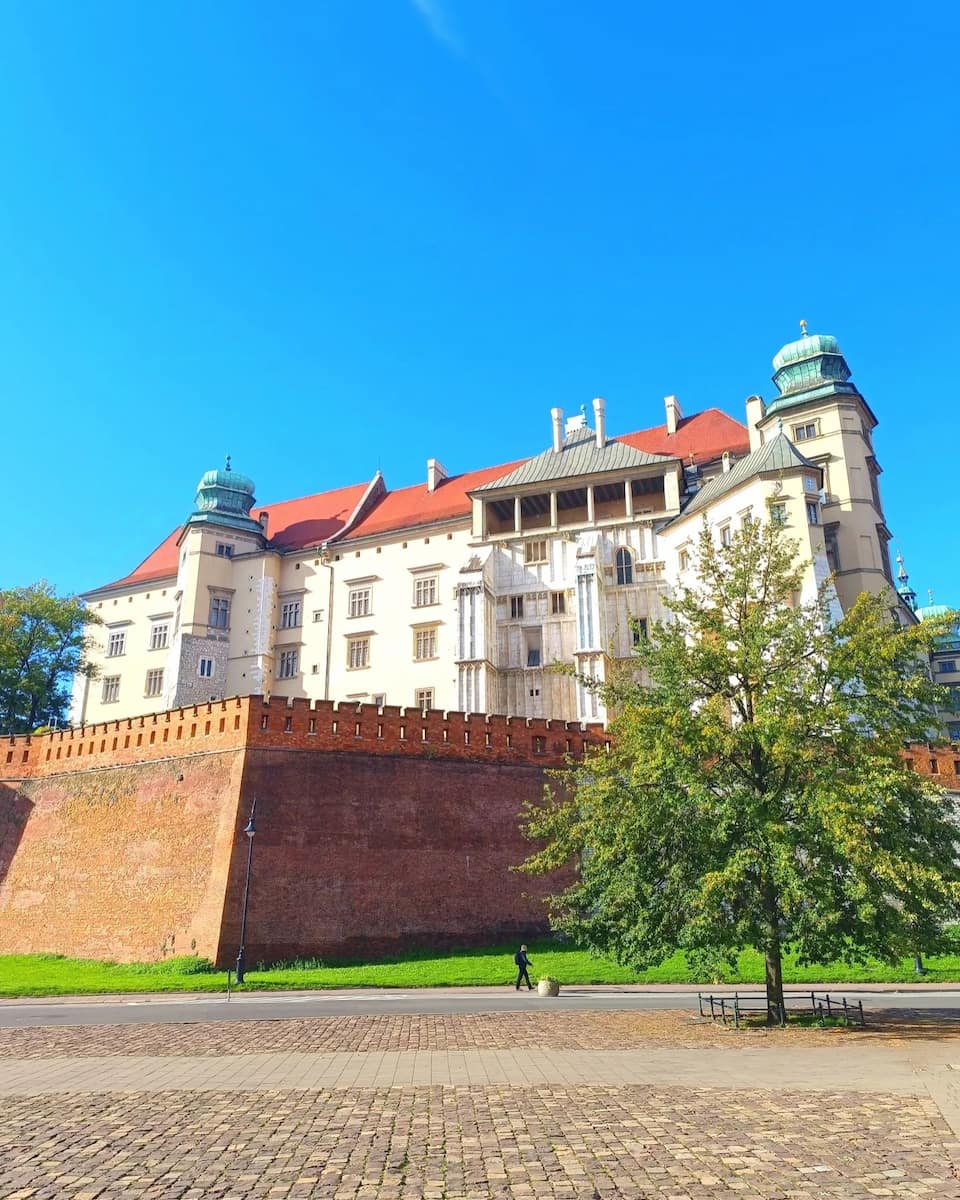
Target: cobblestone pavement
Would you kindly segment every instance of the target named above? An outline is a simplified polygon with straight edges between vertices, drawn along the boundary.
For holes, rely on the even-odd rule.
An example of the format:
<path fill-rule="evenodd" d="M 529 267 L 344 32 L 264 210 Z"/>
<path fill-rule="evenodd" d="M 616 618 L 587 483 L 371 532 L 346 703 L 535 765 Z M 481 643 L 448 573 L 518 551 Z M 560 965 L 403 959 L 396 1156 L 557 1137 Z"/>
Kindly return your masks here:
<path fill-rule="evenodd" d="M 724 1197 L 805 1200 L 883 1196 L 955 1198 L 960 1187 L 943 1149 L 949 1134 L 932 1102 L 905 1097 L 753 1091 L 590 1087 L 561 1089 L 426 1087 L 325 1092 L 185 1093 L 139 1097 L 68 1095 L 5 1104 L 0 1147 L 2 1194 L 9 1200 L 216 1197 L 440 1198 L 474 1200 L 490 1197 L 679 1198 Z"/>
<path fill-rule="evenodd" d="M 739 1049 L 746 1045 L 834 1045 L 859 1040 L 898 1037 L 960 1037 L 958 1022 L 919 1021 L 903 1013 L 872 1014 L 867 1028 L 826 1029 L 740 1030 L 700 1022 L 688 1011 L 646 1011 L 542 1013 L 492 1013 L 465 1015 L 403 1015 L 324 1017 L 306 1020 L 236 1021 L 108 1026 L 55 1026 L 0 1029 L 0 1057 L 28 1058 L 53 1056 L 156 1055 L 215 1056 L 294 1049 L 301 1052 L 472 1049 L 503 1049 L 548 1046 L 558 1049 L 637 1049 L 665 1045 Z"/>
<path fill-rule="evenodd" d="M 872 1196 L 960 1199 L 957 1138 L 911 1065 L 913 1048 L 900 1035 L 873 1041 L 835 1030 L 740 1036 L 689 1023 L 689 1014 L 623 1012 L 431 1018 L 326 1018 L 321 1020 L 6 1030 L 0 1074 L 50 1068 L 56 1056 L 69 1070 L 60 1091 L 0 1098 L 0 1196 L 5 1200 L 281 1200 L 316 1197 L 332 1200 L 642 1200 L 858 1200 Z M 538 1086 L 527 1083 L 363 1085 L 330 1088 L 253 1079 L 236 1052 L 360 1056 L 373 1063 L 395 1051 L 480 1054 L 514 1050 L 518 1060 L 562 1056 L 566 1045 L 569 1061 L 599 1064 L 591 1072 Z M 181 1082 L 164 1090 L 113 1091 L 97 1080 L 95 1054 L 120 1064 L 138 1054 L 173 1073 L 181 1060 Z M 687 1066 L 666 1082 L 615 1084 L 603 1066 L 619 1056 L 642 1060 L 644 1049 Z M 872 1064 L 855 1090 L 831 1085 L 827 1062 L 858 1057 Z M 228 1067 L 232 1057 L 237 1075 L 231 1086 L 201 1089 L 191 1072 Z M 937 1046 L 928 1032 L 922 1048 L 938 1066 L 960 1054 L 954 1041 Z M 711 1086 L 691 1082 L 695 1065 Z"/>

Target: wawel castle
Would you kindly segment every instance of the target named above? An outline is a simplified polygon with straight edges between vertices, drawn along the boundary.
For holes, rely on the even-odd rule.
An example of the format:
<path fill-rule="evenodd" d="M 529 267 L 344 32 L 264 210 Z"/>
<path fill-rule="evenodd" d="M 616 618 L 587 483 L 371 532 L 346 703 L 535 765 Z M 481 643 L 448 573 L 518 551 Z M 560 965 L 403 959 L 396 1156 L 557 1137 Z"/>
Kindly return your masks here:
<path fill-rule="evenodd" d="M 571 419 L 556 407 L 544 421 L 544 448 L 527 459 L 451 476 L 432 458 L 420 484 L 392 491 L 380 474 L 349 487 L 258 508 L 252 481 L 228 465 L 201 478 L 193 512 L 129 576 L 86 593 L 85 601 L 101 619 L 92 653 L 95 675 L 77 678 L 71 716 L 75 725 L 131 716 L 240 694 L 362 701 L 409 707 L 589 720 L 605 717 L 596 693 L 580 686 L 575 674 L 604 677 L 616 660 L 628 660 L 645 623 L 665 619 L 671 586 L 694 566 L 692 551 L 705 518 L 721 544 L 746 520 L 782 522 L 808 559 L 807 597 L 833 572 L 838 602 L 845 610 L 862 590 L 893 590 L 873 433 L 877 420 L 856 386 L 834 337 L 805 334 L 775 355 L 774 399 L 748 398 L 744 425 L 714 408 L 684 416 L 675 397 L 665 398 L 665 423 L 635 432 L 612 433 L 624 420 L 600 399 Z M 576 668 L 573 674 L 550 669 L 557 662 Z"/>

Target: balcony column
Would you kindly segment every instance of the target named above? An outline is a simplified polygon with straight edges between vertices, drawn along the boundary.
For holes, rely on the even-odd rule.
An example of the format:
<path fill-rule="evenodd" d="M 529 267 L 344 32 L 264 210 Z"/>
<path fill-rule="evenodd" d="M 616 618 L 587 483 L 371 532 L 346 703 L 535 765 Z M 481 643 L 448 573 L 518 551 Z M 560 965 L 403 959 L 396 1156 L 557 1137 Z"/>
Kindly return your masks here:
<path fill-rule="evenodd" d="M 550 491 L 550 523 L 552 528 L 556 529 L 558 526 L 558 500 L 556 491 Z"/>
<path fill-rule="evenodd" d="M 625 492 L 625 514 L 628 519 L 632 519 L 634 515 L 634 511 L 632 489 L 632 481 L 626 480 L 624 484 Z"/>
<path fill-rule="evenodd" d="M 595 512 L 594 489 L 592 485 L 587 487 L 587 513 L 588 521 L 591 525 L 595 523 Z"/>
<path fill-rule="evenodd" d="M 521 500 L 519 496 L 516 496 L 514 502 L 514 531 L 519 534 L 521 531 Z"/>

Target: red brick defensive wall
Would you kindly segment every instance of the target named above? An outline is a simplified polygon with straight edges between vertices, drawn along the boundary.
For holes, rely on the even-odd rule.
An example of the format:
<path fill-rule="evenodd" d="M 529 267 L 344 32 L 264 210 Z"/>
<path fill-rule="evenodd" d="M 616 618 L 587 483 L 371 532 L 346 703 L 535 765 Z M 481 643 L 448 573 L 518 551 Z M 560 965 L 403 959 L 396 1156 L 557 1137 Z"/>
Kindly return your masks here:
<path fill-rule="evenodd" d="M 521 805 L 541 795 L 546 769 L 605 746 L 606 734 L 599 725 L 358 705 L 248 697 L 60 732 L 0 741 L 0 953 L 52 952 L 130 962 L 196 952 L 227 966 L 236 954 L 248 841 L 242 833 L 255 797 L 257 812 L 247 938 L 248 963 L 312 955 L 330 958 L 379 954 L 404 947 L 468 945 L 533 934 L 547 928 L 541 898 L 551 886 L 511 871 L 530 851 L 517 826 Z"/>

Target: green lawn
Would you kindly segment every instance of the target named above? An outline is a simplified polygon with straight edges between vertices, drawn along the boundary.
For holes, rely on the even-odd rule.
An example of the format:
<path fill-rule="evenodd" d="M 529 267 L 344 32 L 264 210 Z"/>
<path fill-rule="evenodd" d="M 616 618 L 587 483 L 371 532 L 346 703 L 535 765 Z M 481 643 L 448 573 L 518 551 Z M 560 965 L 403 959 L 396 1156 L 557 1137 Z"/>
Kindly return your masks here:
<path fill-rule="evenodd" d="M 248 970 L 245 990 L 506 985 L 513 979 L 512 957 L 514 945 L 445 954 L 410 954 L 404 958 L 365 964 L 318 966 L 307 964 Z M 0 956 L 0 996 L 39 996 L 136 992 L 223 991 L 226 986 L 226 973 L 211 970 L 204 960 L 178 958 L 155 964 L 115 964 L 66 958 L 54 955 Z M 637 973 L 606 959 L 593 958 L 586 952 L 547 940 L 530 946 L 533 979 L 550 974 L 563 984 L 604 983 L 713 983 L 697 978 L 679 953 L 657 967 Z M 894 968 L 877 962 L 860 967 L 834 963 L 800 968 L 788 957 L 783 970 L 787 984 L 842 982 L 916 982 L 911 959 Z M 927 982 L 960 982 L 960 936 L 956 937 L 958 953 L 927 960 Z M 736 972 L 727 973 L 726 983 L 758 984 L 763 980 L 762 960 L 754 952 L 743 952 Z"/>

